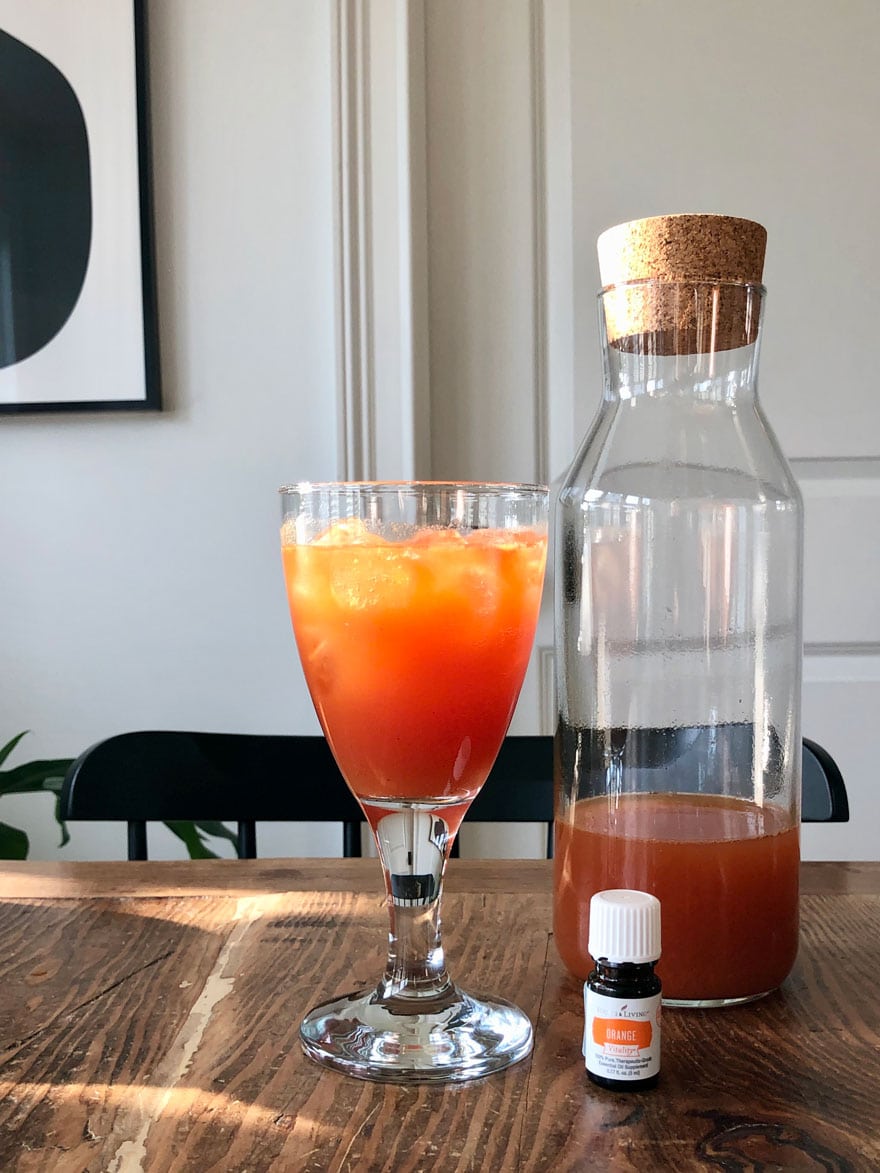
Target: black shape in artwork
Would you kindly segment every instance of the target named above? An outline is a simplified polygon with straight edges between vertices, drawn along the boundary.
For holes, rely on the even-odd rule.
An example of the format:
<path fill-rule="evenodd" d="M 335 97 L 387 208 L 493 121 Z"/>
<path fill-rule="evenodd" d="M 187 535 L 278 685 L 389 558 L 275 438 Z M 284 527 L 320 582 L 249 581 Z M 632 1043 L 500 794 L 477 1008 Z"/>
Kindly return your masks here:
<path fill-rule="evenodd" d="M 19 40 L 0 30 L 0 369 L 18 363 L 40 350 L 58 333 L 72 313 L 81 292 L 87 268 L 92 234 L 92 206 L 88 138 L 83 112 L 73 88 L 54 64 Z"/>

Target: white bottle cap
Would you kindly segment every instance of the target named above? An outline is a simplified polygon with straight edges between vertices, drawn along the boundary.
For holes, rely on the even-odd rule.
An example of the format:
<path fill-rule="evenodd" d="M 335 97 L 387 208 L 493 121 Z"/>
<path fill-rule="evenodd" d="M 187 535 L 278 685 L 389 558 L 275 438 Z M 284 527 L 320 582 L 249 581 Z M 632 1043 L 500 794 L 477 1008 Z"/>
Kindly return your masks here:
<path fill-rule="evenodd" d="M 661 920 L 659 899 L 648 893 L 634 890 L 618 889 L 596 893 L 591 899 L 590 910 L 588 950 L 595 961 L 600 959 L 615 963 L 631 963 L 638 964 L 658 961 L 661 950 Z"/>

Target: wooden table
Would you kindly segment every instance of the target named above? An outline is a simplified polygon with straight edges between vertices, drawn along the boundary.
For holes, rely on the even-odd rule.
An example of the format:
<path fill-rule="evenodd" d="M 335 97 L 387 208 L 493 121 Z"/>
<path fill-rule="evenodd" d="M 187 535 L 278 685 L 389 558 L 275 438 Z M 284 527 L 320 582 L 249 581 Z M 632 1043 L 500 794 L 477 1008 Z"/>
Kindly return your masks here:
<path fill-rule="evenodd" d="M 804 864 L 802 946 L 796 970 L 781 991 L 752 1006 L 723 1011 L 666 1011 L 660 1087 L 645 1093 L 614 1094 L 588 1084 L 581 1059 L 582 993 L 556 959 L 551 936 L 550 864 L 452 862 L 443 919 L 450 969 L 463 984 L 513 997 L 537 1022 L 535 1055 L 506 1073 L 457 1087 L 406 1087 L 365 1083 L 322 1070 L 302 1057 L 297 1040 L 298 1018 L 313 1002 L 375 979 L 381 966 L 385 916 L 376 861 L 219 861 L 206 863 L 0 864 L 0 1171 L 33 1171 L 235 1170 L 653 1170 L 778 1168 L 867 1171 L 880 1166 L 880 864 Z"/>

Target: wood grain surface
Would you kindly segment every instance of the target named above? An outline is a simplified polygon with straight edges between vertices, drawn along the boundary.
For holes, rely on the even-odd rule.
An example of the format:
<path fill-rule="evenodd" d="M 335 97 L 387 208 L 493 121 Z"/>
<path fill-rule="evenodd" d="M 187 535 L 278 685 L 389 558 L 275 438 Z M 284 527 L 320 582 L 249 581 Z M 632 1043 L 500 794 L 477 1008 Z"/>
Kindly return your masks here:
<path fill-rule="evenodd" d="M 324 1071 L 302 1057 L 297 1040 L 298 1019 L 313 1002 L 375 981 L 381 966 L 387 920 L 375 861 L 214 861 L 196 864 L 0 865 L 0 1170 L 127 1173 L 131 1170 L 390 1170 L 838 1170 L 859 1173 L 880 1168 L 880 865 L 804 865 L 801 952 L 794 972 L 781 991 L 752 1006 L 722 1011 L 665 1011 L 661 1084 L 650 1092 L 622 1095 L 589 1084 L 580 1052 L 583 1017 L 581 988 L 559 964 L 552 945 L 549 864 L 454 862 L 444 909 L 444 939 L 453 975 L 465 988 L 513 997 L 537 1023 L 535 1055 L 506 1073 L 459 1087 L 433 1088 L 370 1084 Z"/>
<path fill-rule="evenodd" d="M 249 895 L 305 891 L 362 892 L 382 890 L 381 872 L 375 860 L 329 858 L 325 859 L 189 860 L 154 862 L 25 862 L 0 860 L 0 898 L 16 896 L 74 898 L 97 896 Z M 458 859 L 451 863 L 444 882 L 445 892 L 551 893 L 552 873 L 545 860 L 491 861 Z M 865 865 L 834 865 L 835 868 L 857 868 Z"/>

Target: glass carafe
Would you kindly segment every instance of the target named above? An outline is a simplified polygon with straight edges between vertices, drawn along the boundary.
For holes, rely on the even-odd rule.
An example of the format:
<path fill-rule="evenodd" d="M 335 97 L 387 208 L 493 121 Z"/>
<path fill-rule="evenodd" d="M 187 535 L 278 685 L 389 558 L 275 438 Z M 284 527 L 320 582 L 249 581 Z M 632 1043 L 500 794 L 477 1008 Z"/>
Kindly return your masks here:
<path fill-rule="evenodd" d="M 662 228 L 666 238 L 698 232 L 682 279 L 667 254 L 636 271 L 662 274 L 607 285 L 600 297 L 606 384 L 599 414 L 557 498 L 557 787 L 554 924 L 557 947 L 568 969 L 583 979 L 591 967 L 587 951 L 589 903 L 594 892 L 612 887 L 647 890 L 661 899 L 665 942 L 658 970 L 668 1003 L 707 1006 L 747 1001 L 776 988 L 789 972 L 797 952 L 801 737 L 800 728 L 802 507 L 799 492 L 757 399 L 756 374 L 764 291 L 758 280 L 718 280 L 718 258 L 707 261 L 710 280 L 693 276 L 700 232 L 713 217 L 673 217 Z M 728 221 L 733 231 L 764 232 L 748 222 Z"/>

